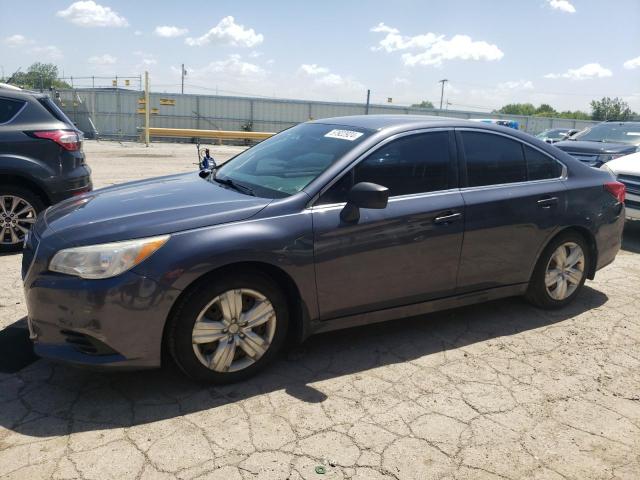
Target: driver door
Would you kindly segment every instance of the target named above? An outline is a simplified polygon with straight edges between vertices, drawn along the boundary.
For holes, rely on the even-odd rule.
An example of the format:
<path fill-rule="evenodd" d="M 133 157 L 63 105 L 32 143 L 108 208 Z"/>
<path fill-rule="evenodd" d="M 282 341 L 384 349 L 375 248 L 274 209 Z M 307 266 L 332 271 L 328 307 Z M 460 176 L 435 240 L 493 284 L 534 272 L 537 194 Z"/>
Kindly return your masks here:
<path fill-rule="evenodd" d="M 314 249 L 320 318 L 327 319 L 420 302 L 454 294 L 464 227 L 464 203 L 457 186 L 457 171 L 455 163 L 455 143 L 452 131 L 440 129 L 402 135 L 384 144 L 350 170 L 322 195 L 312 210 L 314 230 Z M 341 220 L 340 213 L 344 207 L 348 190 L 358 182 L 372 182 L 389 188 L 389 202 L 385 210 L 360 209 L 360 219 L 352 224 Z"/>

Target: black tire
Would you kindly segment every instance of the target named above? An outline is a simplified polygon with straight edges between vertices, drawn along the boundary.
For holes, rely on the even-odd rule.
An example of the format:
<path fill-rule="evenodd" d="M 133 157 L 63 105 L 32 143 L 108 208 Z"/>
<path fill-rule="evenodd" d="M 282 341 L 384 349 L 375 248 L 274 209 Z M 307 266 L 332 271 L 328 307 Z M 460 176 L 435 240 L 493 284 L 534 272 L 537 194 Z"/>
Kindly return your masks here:
<path fill-rule="evenodd" d="M 224 275 L 210 282 L 201 282 L 181 299 L 172 314 L 168 324 L 165 339 L 168 350 L 178 367 L 188 376 L 196 381 L 217 384 L 233 383 L 247 379 L 263 369 L 276 358 L 285 343 L 289 322 L 288 304 L 283 292 L 270 277 L 260 272 L 239 272 Z M 193 328 L 199 314 L 210 302 L 223 293 L 235 289 L 248 289 L 257 291 L 269 300 L 276 313 L 276 326 L 272 341 L 265 354 L 249 366 L 241 370 L 229 372 L 218 372 L 204 366 L 194 352 L 192 337 Z"/>
<path fill-rule="evenodd" d="M 591 257 L 588 245 L 583 236 L 575 232 L 568 232 L 560 234 L 551 241 L 544 250 L 537 263 L 530 281 L 525 297 L 527 301 L 537 307 L 545 309 L 558 309 L 563 307 L 572 302 L 581 291 L 587 277 L 588 271 L 591 264 Z M 584 271 L 581 280 L 574 291 L 562 300 L 557 300 L 550 295 L 545 284 L 545 276 L 547 268 L 555 251 L 562 245 L 568 243 L 574 243 L 580 247 L 584 256 Z"/>
<path fill-rule="evenodd" d="M 11 196 L 18 197 L 29 203 L 34 209 L 37 215 L 45 209 L 45 205 L 42 199 L 38 195 L 24 187 L 6 184 L 2 184 L 0 187 L 0 199 L 5 196 Z M 22 240 L 18 243 L 8 244 L 0 243 L 0 253 L 4 253 L 21 251 L 23 247 Z M 3 235 L 4 240 L 4 228 L 2 228 L 4 218 L 0 218 L 0 235 Z M 0 214 L 3 212 L 0 209 Z"/>

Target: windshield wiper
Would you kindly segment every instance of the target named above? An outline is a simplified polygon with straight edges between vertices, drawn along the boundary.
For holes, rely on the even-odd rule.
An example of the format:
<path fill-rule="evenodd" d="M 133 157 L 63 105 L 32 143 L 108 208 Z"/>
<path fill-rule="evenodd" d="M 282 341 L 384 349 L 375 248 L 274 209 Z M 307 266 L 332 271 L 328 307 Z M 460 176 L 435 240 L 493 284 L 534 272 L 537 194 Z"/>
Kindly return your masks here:
<path fill-rule="evenodd" d="M 256 196 L 253 190 L 248 186 L 237 183 L 232 180 L 228 178 L 217 178 L 215 175 L 211 178 L 216 182 L 230 187 L 236 190 L 247 194 L 252 196 Z"/>

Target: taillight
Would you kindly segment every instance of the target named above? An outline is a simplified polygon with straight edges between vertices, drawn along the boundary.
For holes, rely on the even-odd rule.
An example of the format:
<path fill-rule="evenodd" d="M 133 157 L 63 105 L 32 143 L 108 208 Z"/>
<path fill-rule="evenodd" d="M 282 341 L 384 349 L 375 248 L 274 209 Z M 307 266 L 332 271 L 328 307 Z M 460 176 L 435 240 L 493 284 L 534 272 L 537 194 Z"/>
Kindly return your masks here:
<path fill-rule="evenodd" d="M 625 200 L 626 188 L 624 184 L 619 182 L 608 182 L 604 184 L 605 190 L 617 199 L 619 203 L 624 203 Z"/>
<path fill-rule="evenodd" d="M 47 131 L 38 131 L 32 132 L 32 135 L 38 138 L 52 140 L 68 151 L 76 151 L 81 149 L 82 135 L 72 130 L 49 130 Z"/>

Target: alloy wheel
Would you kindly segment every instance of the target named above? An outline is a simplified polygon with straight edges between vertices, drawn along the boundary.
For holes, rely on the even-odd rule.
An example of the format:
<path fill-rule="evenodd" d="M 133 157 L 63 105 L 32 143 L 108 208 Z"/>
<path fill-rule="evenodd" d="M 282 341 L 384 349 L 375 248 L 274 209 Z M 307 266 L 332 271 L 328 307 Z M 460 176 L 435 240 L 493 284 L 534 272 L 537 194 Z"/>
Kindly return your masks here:
<path fill-rule="evenodd" d="M 0 244 L 7 245 L 14 245 L 22 243 L 26 234 L 35 222 L 37 214 L 35 208 L 27 201 L 19 196 L 9 195 L 0 196 Z"/>
<path fill-rule="evenodd" d="M 547 292 L 551 298 L 558 301 L 562 301 L 572 295 L 580 285 L 584 277 L 585 261 L 584 253 L 581 247 L 577 244 L 573 242 L 568 242 L 559 246 L 552 255 L 548 263 L 545 273 L 545 284 Z"/>
<path fill-rule="evenodd" d="M 220 294 L 204 307 L 196 319 L 192 333 L 192 342 L 195 355 L 204 366 L 217 372 L 233 372 L 245 369 L 260 359 L 270 347 L 276 330 L 276 312 L 270 301 L 263 294 L 251 289 L 233 289 Z"/>

